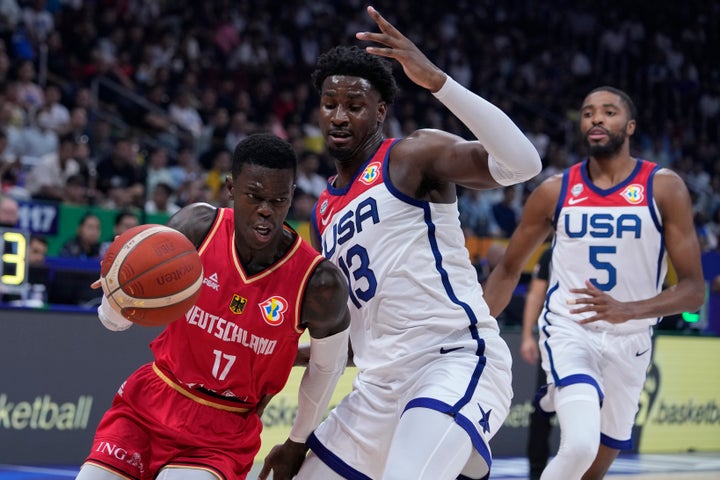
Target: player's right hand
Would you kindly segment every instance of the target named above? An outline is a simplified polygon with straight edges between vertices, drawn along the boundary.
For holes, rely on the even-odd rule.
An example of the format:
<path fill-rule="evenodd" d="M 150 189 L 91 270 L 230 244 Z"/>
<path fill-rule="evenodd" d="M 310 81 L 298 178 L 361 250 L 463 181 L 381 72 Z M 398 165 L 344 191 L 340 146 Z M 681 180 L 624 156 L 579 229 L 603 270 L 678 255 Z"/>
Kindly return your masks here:
<path fill-rule="evenodd" d="M 520 349 L 520 353 L 523 359 L 529 364 L 534 364 L 538 360 L 539 354 L 539 350 L 537 342 L 534 338 L 524 338 L 521 343 Z"/>
<path fill-rule="evenodd" d="M 382 33 L 358 32 L 356 38 L 381 44 L 386 47 L 371 46 L 366 48 L 367 53 L 395 59 L 402 65 L 404 71 L 408 78 L 418 85 L 427 89 L 434 93 L 438 91 L 444 84 L 447 76 L 420 51 L 416 45 L 399 31 L 373 8 L 369 6 L 367 10 L 371 18 L 376 22 Z"/>
<path fill-rule="evenodd" d="M 273 473 L 273 480 L 292 480 L 299 470 L 305 458 L 308 448 L 304 443 L 300 443 L 287 439 L 284 443 L 273 447 L 266 457 L 261 471 L 258 476 L 258 480 L 266 480 L 271 472 Z"/>

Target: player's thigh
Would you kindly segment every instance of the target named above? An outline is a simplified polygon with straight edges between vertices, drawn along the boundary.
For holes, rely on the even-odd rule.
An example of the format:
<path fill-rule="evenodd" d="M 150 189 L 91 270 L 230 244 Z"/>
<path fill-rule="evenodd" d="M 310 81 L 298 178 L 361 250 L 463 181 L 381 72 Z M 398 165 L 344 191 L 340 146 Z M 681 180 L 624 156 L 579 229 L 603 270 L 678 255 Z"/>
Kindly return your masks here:
<path fill-rule="evenodd" d="M 184 468 L 178 468 L 174 467 L 172 468 L 165 468 L 161 469 L 156 478 L 156 480 L 222 480 L 222 478 L 215 474 L 207 470 Z"/>
<path fill-rule="evenodd" d="M 474 450 L 471 440 L 467 432 L 456 423 L 453 417 L 435 410 L 420 407 L 407 410 L 400 420 L 391 444 L 383 479 L 396 480 L 411 478 L 421 480 L 454 480 L 465 468 Z"/>
<path fill-rule="evenodd" d="M 91 464 L 84 464 L 81 468 L 75 480 L 126 480 L 126 477 L 113 473 L 110 471 Z"/>
<path fill-rule="evenodd" d="M 355 383 L 354 390 L 344 398 L 330 413 L 314 432 L 315 440 L 307 442 L 319 460 L 331 464 L 336 471 L 345 472 L 358 472 L 370 478 L 379 478 L 386 459 L 393 433 L 401 412 L 398 399 L 381 384 L 360 381 Z"/>
<path fill-rule="evenodd" d="M 296 480 L 316 480 L 320 479 L 329 480 L 342 480 L 345 478 L 334 471 L 325 463 L 320 459 L 317 456 L 314 452 L 310 451 L 295 479 Z"/>
<path fill-rule="evenodd" d="M 642 333 L 618 337 L 611 345 L 612 350 L 607 357 L 609 361 L 603 370 L 603 385 L 605 396 L 602 407 L 601 431 L 606 436 L 620 443 L 610 447 L 628 448 L 636 415 L 639 408 L 639 402 L 651 357 L 651 339 L 649 334 Z"/>
<path fill-rule="evenodd" d="M 574 321 L 561 318 L 554 318 L 551 323 L 546 324 L 540 329 L 539 343 L 543 368 L 548 375 L 548 383 L 556 383 L 559 387 L 567 384 L 568 378 L 576 378 L 580 375 L 590 376 L 597 381 L 600 377 L 599 365 L 603 357 L 603 351 L 600 344 L 601 334 L 596 334 L 588 331 Z"/>

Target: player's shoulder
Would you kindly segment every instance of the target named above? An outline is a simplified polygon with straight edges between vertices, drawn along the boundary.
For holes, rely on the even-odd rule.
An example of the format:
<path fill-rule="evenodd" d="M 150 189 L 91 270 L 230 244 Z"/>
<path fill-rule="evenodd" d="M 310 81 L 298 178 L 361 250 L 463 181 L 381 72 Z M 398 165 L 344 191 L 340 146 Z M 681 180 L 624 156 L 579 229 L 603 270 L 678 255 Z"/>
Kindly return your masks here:
<path fill-rule="evenodd" d="M 341 270 L 333 263 L 326 259 L 322 259 L 317 265 L 312 273 L 308 287 L 309 289 L 332 290 L 340 288 L 341 289 L 347 289 L 346 279 Z"/>
<path fill-rule="evenodd" d="M 219 209 L 207 203 L 198 202 L 185 206 L 171 217 L 167 223 L 168 226 L 174 228 L 187 236 L 193 243 L 197 247 L 202 242 L 218 214 Z"/>
<path fill-rule="evenodd" d="M 543 180 L 533 191 L 531 194 L 536 201 L 541 200 L 546 200 L 554 203 L 558 200 L 563 186 L 563 178 L 564 174 L 561 172 L 552 175 Z"/>
<path fill-rule="evenodd" d="M 653 178 L 653 197 L 659 206 L 661 213 L 670 207 L 685 204 L 689 201 L 690 193 L 684 179 L 676 172 L 668 168 L 660 168 L 655 174 Z"/>

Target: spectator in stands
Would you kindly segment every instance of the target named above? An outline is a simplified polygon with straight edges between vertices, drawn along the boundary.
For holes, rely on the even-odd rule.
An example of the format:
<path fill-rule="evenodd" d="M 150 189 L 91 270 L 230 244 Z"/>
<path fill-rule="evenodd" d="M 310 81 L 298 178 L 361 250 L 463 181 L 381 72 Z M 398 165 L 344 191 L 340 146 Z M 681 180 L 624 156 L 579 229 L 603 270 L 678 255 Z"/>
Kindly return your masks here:
<path fill-rule="evenodd" d="M 30 267 L 41 266 L 45 264 L 48 250 L 48 242 L 46 238 L 37 234 L 31 234 L 27 252 L 27 261 Z"/>
<path fill-rule="evenodd" d="M 197 141 L 203 133 L 204 124 L 196 108 L 192 105 L 189 91 L 182 89 L 176 93 L 174 98 L 168 107 L 168 114 L 170 118 L 184 133 L 189 134 L 193 141 Z"/>
<path fill-rule="evenodd" d="M 301 153 L 298 167 L 296 183 L 297 187 L 306 193 L 318 198 L 327 185 L 327 179 L 317 173 L 320 165 L 320 160 L 318 154 L 310 151 L 305 151 Z"/>
<path fill-rule="evenodd" d="M 82 107 L 75 107 L 69 112 L 70 116 L 67 132 L 75 137 L 80 142 L 82 138 L 87 142 L 89 140 L 91 133 L 90 125 L 88 119 L 88 114 L 86 109 Z"/>
<path fill-rule="evenodd" d="M 8 137 L 4 130 L 0 129 L 0 194 L 6 191 L 16 184 L 22 167 L 20 157 L 10 152 L 8 144 Z"/>
<path fill-rule="evenodd" d="M 230 151 L 225 149 L 221 149 L 215 153 L 212 162 L 212 167 L 206 174 L 204 179 L 205 183 L 210 189 L 212 201 L 214 205 L 219 205 L 229 200 L 226 195 L 225 186 L 225 180 L 230 174 L 230 170 L 232 159 L 232 155 Z"/>
<path fill-rule="evenodd" d="M 519 215 L 514 205 L 516 190 L 515 186 L 502 188 L 503 195 L 500 201 L 493 204 L 492 209 L 493 217 L 500 230 L 500 237 L 508 238 L 512 235 L 517 225 Z"/>
<path fill-rule="evenodd" d="M 66 135 L 61 138 L 56 152 L 42 156 L 29 172 L 26 179 L 26 187 L 34 199 L 60 201 L 64 199 L 67 180 L 71 176 L 83 173 L 81 166 L 74 157 L 76 143 L 73 135 Z"/>
<path fill-rule="evenodd" d="M 225 145 L 230 151 L 234 150 L 235 146 L 249 134 L 249 128 L 247 114 L 243 111 L 237 111 L 232 115 L 229 127 L 225 137 Z"/>
<path fill-rule="evenodd" d="M 134 198 L 144 198 L 144 183 L 141 178 L 138 170 L 136 152 L 135 148 L 137 145 L 131 137 L 121 137 L 116 140 L 112 154 L 100 160 L 97 166 L 97 187 L 99 191 L 105 198 L 107 207 L 121 208 L 132 204 Z"/>
<path fill-rule="evenodd" d="M 163 146 L 159 146 L 152 148 L 145 162 L 146 166 L 145 174 L 146 188 L 146 192 L 153 192 L 157 184 L 162 182 L 172 187 L 176 185 L 169 167 L 169 154 L 167 149 Z"/>
<path fill-rule="evenodd" d="M 114 216 L 113 234 L 112 238 L 101 243 L 99 251 L 99 257 L 103 258 L 106 252 L 116 237 L 120 235 L 129 229 L 134 227 L 140 224 L 139 218 L 137 216 L 133 211 L 127 210 L 121 210 Z"/>
<path fill-rule="evenodd" d="M 42 122 L 37 121 L 36 112 L 31 115 L 31 123 L 21 130 L 21 135 L 23 148 L 22 153 L 24 156 L 35 157 L 40 157 L 55 152 L 59 144 L 59 137 L 55 131 Z"/>
<path fill-rule="evenodd" d="M 17 226 L 19 219 L 19 204 L 15 199 L 7 195 L 0 194 L 0 226 L 9 227 L 13 227 Z"/>
<path fill-rule="evenodd" d="M 32 60 L 23 60 L 17 66 L 17 81 L 19 105 L 28 113 L 33 113 L 44 104 L 44 94 L 42 89 L 36 81 L 36 70 Z"/>
<path fill-rule="evenodd" d="M 47 9 L 47 4 L 46 0 L 32 0 L 23 10 L 22 15 L 22 19 L 28 30 L 29 37 L 33 46 L 38 47 L 44 43 L 48 36 L 54 29 L 54 19 L 52 15 Z"/>
<path fill-rule="evenodd" d="M 89 205 L 90 196 L 88 190 L 88 183 L 86 177 L 79 173 L 77 173 L 68 177 L 65 183 L 65 187 L 62 193 L 62 203 L 66 205 L 81 206 L 85 206 Z"/>
<path fill-rule="evenodd" d="M 59 252 L 59 256 L 64 257 L 72 257 L 82 259 L 88 259 L 99 258 L 100 250 L 100 243 L 101 225 L 99 217 L 92 213 L 86 213 L 80 220 L 74 237 L 64 242 Z"/>
<path fill-rule="evenodd" d="M 318 199 L 316 195 L 305 191 L 298 186 L 295 191 L 293 196 L 292 205 L 288 217 L 293 220 L 308 222 L 311 218 L 311 213 Z"/>
<path fill-rule="evenodd" d="M 492 210 L 492 206 L 496 193 L 490 190 L 463 189 L 458 199 L 458 207 L 460 214 L 460 220 L 463 231 L 466 237 L 494 237 L 500 235 L 500 229 L 495 220 Z"/>
<path fill-rule="evenodd" d="M 50 84 L 45 87 L 44 94 L 44 102 L 38 109 L 36 117 L 37 122 L 47 128 L 55 132 L 58 136 L 62 136 L 70 130 L 70 113 L 67 107 L 61 103 L 62 93 L 59 87 L 53 84 Z"/>
<path fill-rule="evenodd" d="M 187 183 L 201 177 L 202 171 L 197 158 L 193 150 L 190 146 L 182 146 L 179 150 L 176 159 L 175 164 L 169 167 L 172 179 L 171 185 L 182 191 Z"/>
<path fill-rule="evenodd" d="M 174 190 L 172 186 L 166 182 L 160 181 L 154 187 L 151 191 L 151 196 L 145 204 L 145 212 L 148 214 L 156 214 L 158 213 L 171 215 L 179 211 L 181 207 L 174 202 L 173 199 Z"/>

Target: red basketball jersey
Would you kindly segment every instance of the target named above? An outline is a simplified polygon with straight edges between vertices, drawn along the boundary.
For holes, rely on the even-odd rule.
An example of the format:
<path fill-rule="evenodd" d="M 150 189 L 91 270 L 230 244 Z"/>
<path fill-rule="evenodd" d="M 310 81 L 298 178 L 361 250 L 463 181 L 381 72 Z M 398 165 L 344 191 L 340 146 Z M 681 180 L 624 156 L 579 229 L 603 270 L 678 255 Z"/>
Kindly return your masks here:
<path fill-rule="evenodd" d="M 192 391 L 209 391 L 226 398 L 236 405 L 240 402 L 253 406 L 265 395 L 278 393 L 285 385 L 295 358 L 302 330 L 299 326 L 302 300 L 309 278 L 322 257 L 294 231 L 297 238 L 290 250 L 271 267 L 255 275 L 249 275 L 244 271 L 235 249 L 233 209 L 219 209 L 217 217 L 199 250 L 204 270 L 203 286 L 198 301 L 185 316 L 171 323 L 151 344 L 157 369 L 167 382 L 178 383 Z"/>

